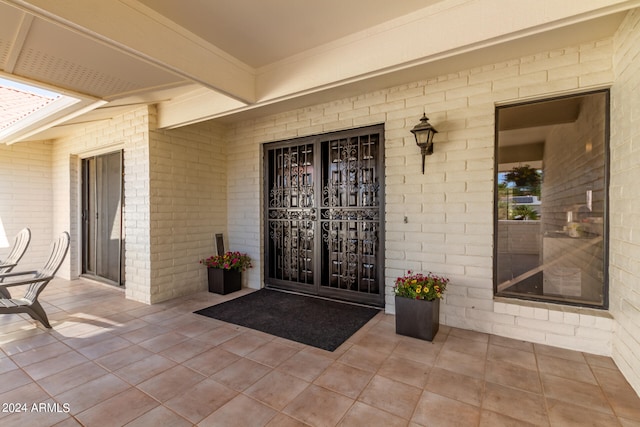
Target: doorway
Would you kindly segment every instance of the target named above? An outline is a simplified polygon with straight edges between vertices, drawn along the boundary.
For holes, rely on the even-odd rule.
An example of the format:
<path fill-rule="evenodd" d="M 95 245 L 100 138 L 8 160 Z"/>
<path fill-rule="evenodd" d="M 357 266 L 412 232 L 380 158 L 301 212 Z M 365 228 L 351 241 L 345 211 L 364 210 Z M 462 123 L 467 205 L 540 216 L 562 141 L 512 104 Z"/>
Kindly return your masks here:
<path fill-rule="evenodd" d="M 378 125 L 369 127 L 303 138 L 265 145 L 265 282 L 267 286 L 336 299 L 384 307 L 384 205 L 382 191 L 384 187 L 384 126 Z"/>
<path fill-rule="evenodd" d="M 125 285 L 122 217 L 123 203 L 123 155 L 122 151 L 87 158 L 82 160 L 82 271 L 83 275 L 118 286 Z"/>

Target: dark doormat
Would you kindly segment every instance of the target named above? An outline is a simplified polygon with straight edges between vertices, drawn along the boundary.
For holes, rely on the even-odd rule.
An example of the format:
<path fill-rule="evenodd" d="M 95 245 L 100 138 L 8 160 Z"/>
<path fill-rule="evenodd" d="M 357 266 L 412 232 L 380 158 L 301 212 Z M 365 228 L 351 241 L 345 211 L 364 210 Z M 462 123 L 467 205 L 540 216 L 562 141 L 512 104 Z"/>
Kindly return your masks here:
<path fill-rule="evenodd" d="M 261 290 L 194 312 L 202 315 L 246 327 L 329 351 L 333 351 L 378 313 L 379 309 L 367 307 L 267 289 Z"/>

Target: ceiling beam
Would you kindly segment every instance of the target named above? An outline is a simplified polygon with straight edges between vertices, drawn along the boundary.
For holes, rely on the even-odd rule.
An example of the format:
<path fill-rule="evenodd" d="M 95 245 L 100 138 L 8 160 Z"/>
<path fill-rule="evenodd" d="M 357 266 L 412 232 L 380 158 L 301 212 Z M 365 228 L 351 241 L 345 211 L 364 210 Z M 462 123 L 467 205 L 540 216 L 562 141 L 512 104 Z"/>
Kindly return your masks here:
<path fill-rule="evenodd" d="M 23 15 L 16 36 L 12 42 L 11 47 L 6 60 L 4 68 L 4 71 L 12 74 L 16 64 L 34 19 L 33 15 L 23 13 Z"/>
<path fill-rule="evenodd" d="M 250 104 L 256 101 L 254 70 L 250 67 L 223 51 L 173 23 L 135 0 L 2 0 L 37 16 L 89 37 L 190 80 L 244 103 Z"/>

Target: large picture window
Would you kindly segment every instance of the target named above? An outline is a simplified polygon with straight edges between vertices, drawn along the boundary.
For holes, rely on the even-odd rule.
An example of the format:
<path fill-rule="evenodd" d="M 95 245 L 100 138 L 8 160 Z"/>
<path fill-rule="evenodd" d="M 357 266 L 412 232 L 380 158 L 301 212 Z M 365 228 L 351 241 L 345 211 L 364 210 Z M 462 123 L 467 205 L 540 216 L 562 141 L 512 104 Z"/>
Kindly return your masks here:
<path fill-rule="evenodd" d="M 607 307 L 607 245 L 608 125 L 609 91 L 599 91 L 523 104 L 497 107 L 496 115 L 495 260 L 494 271 L 495 295 L 596 307 Z"/>

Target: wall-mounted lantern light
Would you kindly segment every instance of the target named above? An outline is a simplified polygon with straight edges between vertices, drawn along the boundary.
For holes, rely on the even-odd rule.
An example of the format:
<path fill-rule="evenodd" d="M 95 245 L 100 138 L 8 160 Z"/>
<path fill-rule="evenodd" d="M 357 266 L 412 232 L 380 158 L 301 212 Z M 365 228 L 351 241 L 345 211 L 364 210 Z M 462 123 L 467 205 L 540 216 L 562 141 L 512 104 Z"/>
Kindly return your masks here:
<path fill-rule="evenodd" d="M 428 123 L 428 119 L 424 113 L 419 123 L 410 131 L 414 134 L 417 145 L 421 148 L 422 162 L 422 172 L 424 175 L 425 167 L 425 156 L 433 154 L 433 137 L 438 131 Z"/>

